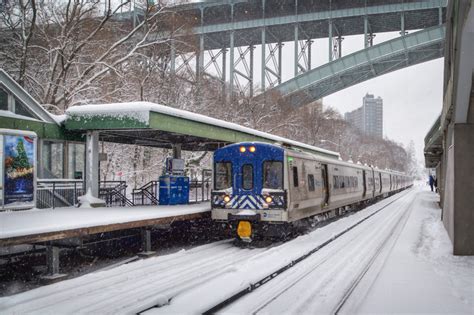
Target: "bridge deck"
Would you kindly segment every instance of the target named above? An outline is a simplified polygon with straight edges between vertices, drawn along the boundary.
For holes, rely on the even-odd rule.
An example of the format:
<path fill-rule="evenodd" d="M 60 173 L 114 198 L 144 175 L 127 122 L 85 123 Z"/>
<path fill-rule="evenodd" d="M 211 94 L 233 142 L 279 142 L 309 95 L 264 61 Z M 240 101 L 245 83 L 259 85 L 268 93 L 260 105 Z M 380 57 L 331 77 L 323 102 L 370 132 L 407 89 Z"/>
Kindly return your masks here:
<path fill-rule="evenodd" d="M 210 212 L 209 202 L 199 204 L 168 206 L 147 206 L 127 208 L 121 207 L 99 208 L 63 208 L 8 212 L 0 213 L 0 246 L 41 242 L 89 235 L 126 229 L 156 225 L 201 218 L 209 216 Z"/>

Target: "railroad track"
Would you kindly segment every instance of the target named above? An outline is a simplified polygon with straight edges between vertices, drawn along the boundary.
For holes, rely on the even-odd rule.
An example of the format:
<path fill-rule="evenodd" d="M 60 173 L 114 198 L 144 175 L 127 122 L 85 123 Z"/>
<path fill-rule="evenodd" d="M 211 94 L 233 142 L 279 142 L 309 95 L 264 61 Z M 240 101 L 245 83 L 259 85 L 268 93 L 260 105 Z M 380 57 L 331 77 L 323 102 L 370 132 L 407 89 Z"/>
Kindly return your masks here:
<path fill-rule="evenodd" d="M 269 313 L 279 312 L 290 313 L 327 313 L 338 314 L 344 307 L 351 295 L 379 256 L 400 233 L 408 217 L 413 201 L 403 204 L 394 211 L 378 222 L 369 234 L 363 229 L 358 233 L 354 233 L 359 226 L 377 214 L 404 198 L 408 201 L 412 192 L 408 192 L 366 217 L 358 221 L 353 225 L 321 244 L 275 273 L 251 286 L 245 293 L 241 292 L 206 311 L 206 315 L 220 311 L 227 313 L 249 313 L 256 314 L 260 312 Z M 278 278 L 285 273 L 285 279 L 276 284 Z M 301 266 L 300 270 L 293 272 L 299 266 L 306 262 L 306 266 Z M 344 240 L 341 239 L 351 233 L 351 238 Z M 261 292 L 253 294 L 247 295 L 256 290 Z M 349 261 L 355 257 L 354 262 Z M 272 284 L 266 285 L 272 280 Z M 334 244 L 340 240 L 339 244 Z M 287 301 L 292 301 L 291 305 Z"/>
<path fill-rule="evenodd" d="M 218 312 L 239 313 L 257 313 L 261 311 L 272 313 L 277 312 L 301 313 L 304 309 L 294 308 L 290 310 L 278 307 L 271 308 L 281 295 L 285 294 L 289 289 L 295 287 L 311 274 L 316 274 L 318 269 L 323 269 L 334 263 L 341 270 L 344 266 L 344 262 L 330 261 L 336 253 L 355 253 L 362 250 L 364 246 L 372 238 L 381 237 L 377 233 L 386 232 L 388 222 L 393 226 L 399 226 L 402 214 L 408 212 L 407 203 L 414 192 L 410 190 L 401 193 L 392 197 L 372 206 L 370 212 L 323 242 L 288 262 L 277 269 L 273 269 L 268 273 L 251 282 L 246 282 L 247 278 L 240 281 L 249 284 L 240 289 L 231 288 L 227 291 L 232 294 L 216 291 L 226 298 L 199 304 L 199 297 L 194 304 L 190 301 L 196 301 L 196 297 L 212 294 L 214 283 L 202 288 L 195 288 L 183 297 L 178 296 L 168 305 L 163 305 L 144 310 L 146 314 L 194 311 L 192 312 L 210 314 Z M 325 311 L 336 313 L 340 311 L 360 280 L 352 277 L 350 284 L 338 300 L 334 302 L 330 309 Z M 379 218 L 378 227 L 366 235 L 365 239 L 354 246 L 358 234 L 363 236 L 364 232 L 357 229 L 367 230 L 366 225 L 370 225 L 371 218 Z M 323 287 L 332 281 L 330 274 L 337 274 L 337 270 L 332 268 L 331 272 L 326 272 L 327 276 L 319 283 Z M 395 207 L 397 211 L 389 211 L 386 216 L 375 216 L 387 208 L 393 208 L 397 203 L 402 203 L 399 207 Z M 307 286 L 302 286 L 297 289 L 298 294 L 308 292 Z M 221 283 L 228 283 L 228 286 L 232 286 L 232 277 L 227 279 L 221 279 Z M 284 298 L 280 300 L 288 305 L 288 301 L 294 301 L 290 298 Z M 367 259 L 363 261 L 363 267 L 371 264 Z M 364 273 L 355 272 L 361 279 Z M 343 240 L 349 236 L 355 234 L 352 239 Z M 366 257 L 371 257 L 375 260 L 377 255 L 370 255 Z M 279 248 L 291 245 L 284 243 Z M 380 251 L 386 246 L 381 246 L 376 252 Z M 249 294 L 257 290 L 258 294 Z M 352 244 L 353 248 L 349 251 L 348 250 Z M 393 236 L 394 231 L 388 233 Z M 311 294 L 306 298 L 311 299 Z M 303 268 L 295 268 L 300 265 Z M 255 269 L 259 268 L 257 263 Z"/>

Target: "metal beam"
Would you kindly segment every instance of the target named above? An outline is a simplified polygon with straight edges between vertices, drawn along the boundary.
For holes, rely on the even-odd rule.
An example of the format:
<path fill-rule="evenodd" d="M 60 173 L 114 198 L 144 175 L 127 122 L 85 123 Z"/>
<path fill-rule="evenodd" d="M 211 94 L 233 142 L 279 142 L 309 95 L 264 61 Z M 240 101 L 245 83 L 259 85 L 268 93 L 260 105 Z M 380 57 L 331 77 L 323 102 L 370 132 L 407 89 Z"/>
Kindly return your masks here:
<path fill-rule="evenodd" d="M 445 32 L 445 26 L 438 26 L 420 31 L 379 44 L 343 57 L 332 63 L 324 65 L 307 72 L 276 87 L 266 92 L 275 91 L 288 100 L 293 106 L 300 106 L 328 95 L 353 85 L 383 74 L 423 62 L 442 57 L 444 44 Z"/>

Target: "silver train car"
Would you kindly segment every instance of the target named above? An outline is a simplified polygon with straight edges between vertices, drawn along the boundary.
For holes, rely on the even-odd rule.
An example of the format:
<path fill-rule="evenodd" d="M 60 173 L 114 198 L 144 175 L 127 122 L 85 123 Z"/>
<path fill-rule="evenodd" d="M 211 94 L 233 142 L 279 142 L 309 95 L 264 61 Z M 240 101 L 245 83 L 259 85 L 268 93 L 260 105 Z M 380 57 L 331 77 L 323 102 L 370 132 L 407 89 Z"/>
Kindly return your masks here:
<path fill-rule="evenodd" d="M 235 235 L 242 240 L 250 241 L 257 236 L 280 236 L 286 233 L 293 224 L 301 220 L 319 215 L 329 217 L 341 214 L 345 211 L 357 209 L 364 205 L 412 186 L 412 179 L 404 174 L 396 171 L 381 170 L 371 167 L 319 156 L 284 146 L 262 143 L 247 142 L 229 145 L 215 151 L 213 163 L 214 185 L 211 196 L 212 220 L 228 223 Z"/>

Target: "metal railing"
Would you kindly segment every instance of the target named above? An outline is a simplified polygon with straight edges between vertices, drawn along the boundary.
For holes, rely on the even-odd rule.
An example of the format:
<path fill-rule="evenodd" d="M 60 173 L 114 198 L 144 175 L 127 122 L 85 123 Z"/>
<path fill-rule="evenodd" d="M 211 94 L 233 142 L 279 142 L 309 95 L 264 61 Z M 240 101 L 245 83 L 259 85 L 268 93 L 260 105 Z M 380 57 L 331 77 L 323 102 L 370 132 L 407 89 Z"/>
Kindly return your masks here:
<path fill-rule="evenodd" d="M 99 198 L 105 200 L 108 207 L 115 206 L 135 206 L 134 202 L 126 197 L 126 190 L 127 186 L 125 181 L 101 181 L 100 184 L 99 194 Z"/>
<path fill-rule="evenodd" d="M 151 181 L 147 183 L 139 188 L 133 189 L 132 194 L 132 200 L 135 205 L 159 205 L 158 195 L 159 181 Z"/>
<path fill-rule="evenodd" d="M 37 179 L 36 200 L 36 208 L 50 208 L 74 206 L 78 204 L 78 197 L 84 194 L 84 183 L 82 180 L 64 179 Z"/>
<path fill-rule="evenodd" d="M 85 194 L 84 184 L 83 180 L 63 179 L 37 179 L 37 189 L 36 208 L 46 208 L 69 207 L 78 205 L 78 197 Z M 126 197 L 126 190 L 127 186 L 124 181 L 101 181 L 99 187 L 99 198 L 105 200 L 107 206 L 134 206 L 133 202 Z"/>

